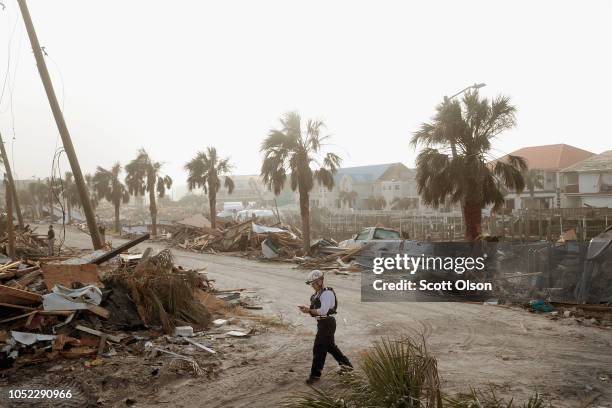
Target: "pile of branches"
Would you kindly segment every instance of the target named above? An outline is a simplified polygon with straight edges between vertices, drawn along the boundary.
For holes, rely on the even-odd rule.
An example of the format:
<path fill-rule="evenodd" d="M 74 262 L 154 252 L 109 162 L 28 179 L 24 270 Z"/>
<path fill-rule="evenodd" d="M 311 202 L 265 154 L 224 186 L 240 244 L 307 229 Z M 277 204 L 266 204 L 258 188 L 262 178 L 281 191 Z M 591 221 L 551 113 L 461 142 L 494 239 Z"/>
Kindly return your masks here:
<path fill-rule="evenodd" d="M 143 322 L 147 325 L 157 325 L 162 327 L 165 333 L 171 334 L 176 326 L 191 325 L 195 328 L 202 329 L 209 325 L 212 319 L 210 312 L 196 297 L 196 292 L 203 286 L 203 277 L 196 271 L 184 270 L 175 266 L 171 251 L 167 249 L 140 263 L 135 268 L 121 268 L 107 275 L 105 280 L 123 287 L 129 291 Z"/>

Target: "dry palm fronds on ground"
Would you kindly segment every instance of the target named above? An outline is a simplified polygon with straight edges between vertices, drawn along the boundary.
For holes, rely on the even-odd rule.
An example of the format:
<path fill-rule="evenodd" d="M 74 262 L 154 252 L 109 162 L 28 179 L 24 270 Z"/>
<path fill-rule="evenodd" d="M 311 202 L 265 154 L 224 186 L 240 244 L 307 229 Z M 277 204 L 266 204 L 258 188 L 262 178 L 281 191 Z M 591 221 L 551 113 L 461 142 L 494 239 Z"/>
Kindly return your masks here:
<path fill-rule="evenodd" d="M 201 284 L 201 277 L 196 271 L 187 271 L 174 267 L 172 254 L 169 250 L 165 250 L 139 264 L 133 269 L 126 268 L 118 270 L 107 276 L 107 279 L 128 289 L 137 307 L 142 320 L 147 324 L 161 325 L 165 333 L 171 333 L 176 325 L 188 324 L 203 328 L 209 324 L 212 318 L 208 310 L 198 299 L 195 294 Z"/>

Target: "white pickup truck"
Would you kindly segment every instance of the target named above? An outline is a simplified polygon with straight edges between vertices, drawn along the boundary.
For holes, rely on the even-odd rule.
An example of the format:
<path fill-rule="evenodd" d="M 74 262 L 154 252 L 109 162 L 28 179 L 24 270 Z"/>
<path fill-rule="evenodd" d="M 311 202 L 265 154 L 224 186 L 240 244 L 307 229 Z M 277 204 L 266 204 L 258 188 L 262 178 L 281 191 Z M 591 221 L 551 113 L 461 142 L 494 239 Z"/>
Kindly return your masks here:
<path fill-rule="evenodd" d="M 394 229 L 378 227 L 369 227 L 364 229 L 350 239 L 340 242 L 338 246 L 342 248 L 350 248 L 364 245 L 367 243 L 374 241 L 380 242 L 389 241 L 401 241 L 402 239 L 400 232 Z"/>

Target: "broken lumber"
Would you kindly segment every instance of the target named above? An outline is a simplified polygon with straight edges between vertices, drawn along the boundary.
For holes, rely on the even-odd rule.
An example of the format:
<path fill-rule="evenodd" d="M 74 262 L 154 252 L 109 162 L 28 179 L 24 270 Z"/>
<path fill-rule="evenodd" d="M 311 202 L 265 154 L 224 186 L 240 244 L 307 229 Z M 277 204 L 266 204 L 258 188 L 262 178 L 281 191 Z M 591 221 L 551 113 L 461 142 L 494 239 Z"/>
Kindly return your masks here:
<path fill-rule="evenodd" d="M 42 296 L 36 293 L 31 292 L 24 290 L 10 287 L 4 285 L 0 285 L 0 295 L 6 295 L 6 296 L 19 299 L 23 301 L 27 301 L 33 303 L 42 303 Z"/>
<path fill-rule="evenodd" d="M 148 233 L 143 235 L 120 246 L 113 250 L 108 252 L 101 256 L 91 261 L 90 263 L 93 264 L 99 265 L 111 259 L 125 251 L 129 249 L 150 238 L 150 234 Z"/>
<path fill-rule="evenodd" d="M 121 337 L 105 333 L 102 332 L 85 326 L 79 325 L 78 325 L 74 328 L 76 329 L 95 336 L 98 337 L 106 336 L 106 338 L 116 343 L 120 342 L 122 338 Z"/>

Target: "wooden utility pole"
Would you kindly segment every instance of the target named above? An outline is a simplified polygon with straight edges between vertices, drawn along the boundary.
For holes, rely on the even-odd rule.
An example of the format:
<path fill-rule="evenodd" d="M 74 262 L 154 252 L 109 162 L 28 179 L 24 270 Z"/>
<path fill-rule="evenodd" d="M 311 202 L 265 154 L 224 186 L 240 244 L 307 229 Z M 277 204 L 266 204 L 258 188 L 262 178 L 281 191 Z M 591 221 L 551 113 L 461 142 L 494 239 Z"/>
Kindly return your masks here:
<path fill-rule="evenodd" d="M 7 211 L 7 221 L 8 243 L 8 256 L 14 261 L 16 257 L 15 242 L 15 233 L 13 223 L 13 207 L 12 192 L 9 184 L 5 178 L 4 182 L 5 186 L 6 201 Z"/>
<path fill-rule="evenodd" d="M 94 212 L 74 147 L 54 90 L 50 77 L 42 52 L 27 5 L 25 0 L 18 0 L 19 5 L 26 28 L 35 57 L 38 70 L 46 92 L 63 144 L 63 146 L 69 161 L 78 191 L 80 199 L 87 222 L 94 249 L 100 249 L 103 245 L 97 226 Z"/>
<path fill-rule="evenodd" d="M 0 150 L 2 159 L 4 163 L 6 173 L 10 191 L 13 196 L 13 201 L 18 221 L 19 227 L 22 230 L 24 230 L 24 223 L 21 211 L 18 197 L 15 184 L 10 165 L 2 137 L 0 132 Z"/>

